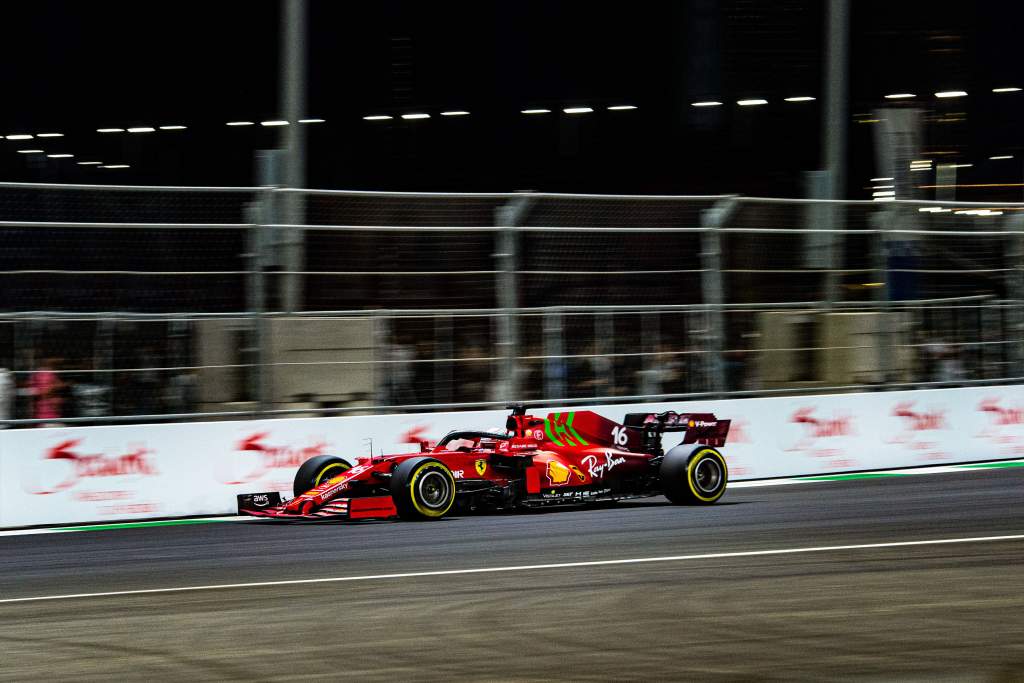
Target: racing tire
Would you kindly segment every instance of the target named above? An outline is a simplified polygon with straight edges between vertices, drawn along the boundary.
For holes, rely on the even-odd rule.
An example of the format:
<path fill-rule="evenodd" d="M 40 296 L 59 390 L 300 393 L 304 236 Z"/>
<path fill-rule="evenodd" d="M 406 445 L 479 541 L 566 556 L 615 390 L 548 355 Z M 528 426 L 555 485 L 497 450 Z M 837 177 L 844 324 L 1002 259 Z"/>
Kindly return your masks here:
<path fill-rule="evenodd" d="M 435 520 L 444 517 L 452 507 L 455 500 L 456 487 L 454 475 L 445 464 L 433 458 L 425 457 L 414 457 L 401 462 L 392 473 L 390 489 L 395 506 L 400 518 L 406 520 Z"/>
<path fill-rule="evenodd" d="M 706 446 L 693 447 L 684 445 L 680 445 L 668 450 L 661 463 L 660 472 L 664 495 L 675 505 L 709 505 L 714 503 L 725 493 L 728 477 L 728 471 L 725 459 L 717 449 Z"/>
<path fill-rule="evenodd" d="M 293 486 L 293 492 L 296 497 L 306 493 L 325 481 L 341 474 L 352 467 L 351 463 L 341 457 L 329 455 L 320 455 L 306 460 L 300 467 L 295 476 Z"/>

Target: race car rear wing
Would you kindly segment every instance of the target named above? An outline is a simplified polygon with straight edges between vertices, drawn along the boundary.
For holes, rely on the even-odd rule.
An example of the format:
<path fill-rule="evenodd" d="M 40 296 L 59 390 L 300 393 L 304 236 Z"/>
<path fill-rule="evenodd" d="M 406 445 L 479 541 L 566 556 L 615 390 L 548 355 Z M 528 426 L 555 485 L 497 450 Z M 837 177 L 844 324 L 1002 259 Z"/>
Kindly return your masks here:
<path fill-rule="evenodd" d="M 731 421 L 718 419 L 711 413 L 680 414 L 673 411 L 661 413 L 628 413 L 621 424 L 588 410 L 548 414 L 544 419 L 515 412 L 509 419 L 509 430 L 518 435 L 530 434 L 539 441 L 548 441 L 557 446 L 604 446 L 622 448 L 636 452 L 661 453 L 661 436 L 666 432 L 685 432 L 682 444 L 699 443 L 715 447 L 724 446 Z"/>
<path fill-rule="evenodd" d="M 686 413 L 680 414 L 673 411 L 660 413 L 630 413 L 625 416 L 623 426 L 644 432 L 644 444 L 656 439 L 660 440 L 661 433 L 670 432 L 685 432 L 682 444 L 698 443 L 714 447 L 724 447 L 732 420 L 719 420 L 713 413 Z"/>

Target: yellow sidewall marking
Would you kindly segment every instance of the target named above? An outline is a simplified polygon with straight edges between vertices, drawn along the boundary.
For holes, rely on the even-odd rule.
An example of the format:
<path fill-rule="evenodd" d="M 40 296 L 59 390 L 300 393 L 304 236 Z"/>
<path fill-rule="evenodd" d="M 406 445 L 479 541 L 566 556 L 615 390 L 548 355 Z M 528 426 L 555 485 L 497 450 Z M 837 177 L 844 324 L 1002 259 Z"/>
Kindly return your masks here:
<path fill-rule="evenodd" d="M 351 468 L 343 463 L 331 463 L 320 470 L 314 480 L 314 489 L 323 482 L 329 479 L 339 475 Z M 331 476 L 325 477 L 325 474 L 334 469 L 339 469 L 339 471 Z"/>
<path fill-rule="evenodd" d="M 423 516 L 433 518 L 438 518 L 444 515 L 450 509 L 454 502 L 455 481 L 448 468 L 433 462 L 428 462 L 419 466 L 410 478 L 409 493 L 411 501 L 415 509 Z M 420 476 L 426 470 L 431 468 L 436 469 L 444 476 L 448 479 L 452 493 L 448 505 L 442 510 L 433 510 L 424 506 L 421 506 L 416 496 L 416 483 Z"/>
<path fill-rule="evenodd" d="M 687 481 L 688 485 L 695 497 L 704 502 L 713 502 L 723 495 L 728 478 L 727 466 L 723 456 L 715 450 L 709 448 L 700 450 L 697 454 L 692 457 L 687 467 Z M 696 486 L 694 479 L 694 472 L 695 466 L 708 454 L 712 455 L 719 463 L 722 468 L 723 485 L 718 493 L 710 496 L 703 495 Z"/>

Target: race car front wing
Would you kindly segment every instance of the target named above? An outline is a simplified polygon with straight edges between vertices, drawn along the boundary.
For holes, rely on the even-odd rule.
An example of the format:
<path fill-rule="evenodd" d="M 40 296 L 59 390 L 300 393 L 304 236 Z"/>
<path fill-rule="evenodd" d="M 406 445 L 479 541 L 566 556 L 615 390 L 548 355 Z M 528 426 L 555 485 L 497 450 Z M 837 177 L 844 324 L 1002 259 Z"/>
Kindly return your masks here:
<path fill-rule="evenodd" d="M 314 511 L 307 513 L 294 512 L 287 509 L 288 500 L 283 500 L 278 492 L 243 494 L 237 496 L 238 514 L 285 520 L 363 519 L 396 517 L 398 513 L 391 496 L 380 496 L 349 498 L 337 498 L 329 501 Z"/>

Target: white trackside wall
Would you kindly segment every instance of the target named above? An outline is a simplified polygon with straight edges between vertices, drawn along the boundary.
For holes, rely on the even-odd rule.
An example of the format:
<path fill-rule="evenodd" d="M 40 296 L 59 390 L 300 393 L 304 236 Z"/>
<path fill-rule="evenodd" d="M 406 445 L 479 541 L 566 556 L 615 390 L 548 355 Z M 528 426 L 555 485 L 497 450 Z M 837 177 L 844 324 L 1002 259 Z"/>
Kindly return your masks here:
<path fill-rule="evenodd" d="M 6 527 L 233 513 L 238 492 L 290 491 L 295 470 L 307 457 L 327 453 L 353 458 L 370 452 L 398 453 L 415 450 L 419 439 L 436 440 L 450 430 L 503 428 L 507 410 L 469 412 L 96 427 L 0 430 L 0 527 Z M 725 453 L 733 480 L 750 479 L 1024 457 L 1024 386 L 996 386 L 980 388 L 581 407 L 618 421 L 628 412 L 710 412 L 733 421 Z M 664 447 L 671 447 L 680 434 L 667 434 Z M 560 409 L 535 409 L 541 415 Z"/>

